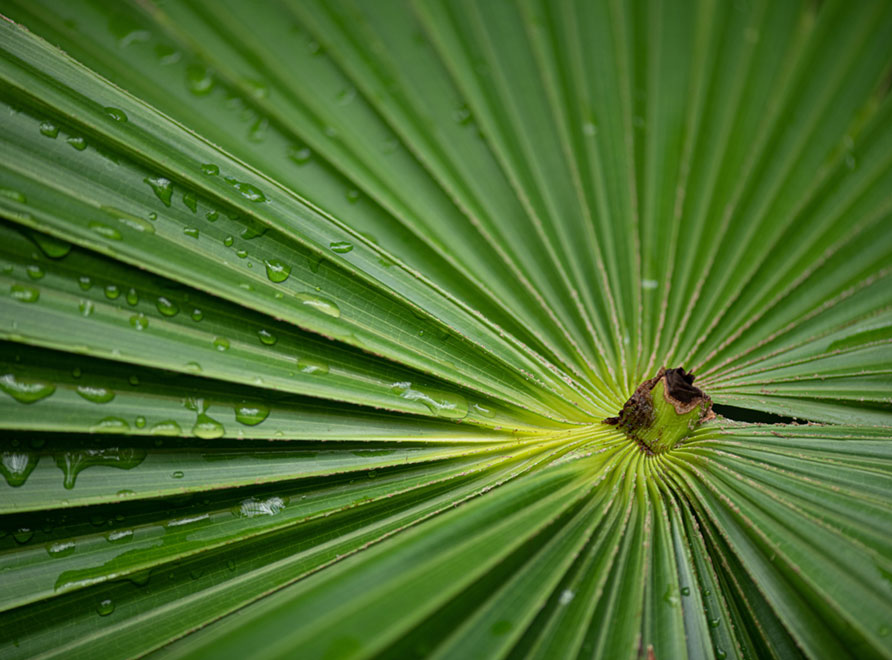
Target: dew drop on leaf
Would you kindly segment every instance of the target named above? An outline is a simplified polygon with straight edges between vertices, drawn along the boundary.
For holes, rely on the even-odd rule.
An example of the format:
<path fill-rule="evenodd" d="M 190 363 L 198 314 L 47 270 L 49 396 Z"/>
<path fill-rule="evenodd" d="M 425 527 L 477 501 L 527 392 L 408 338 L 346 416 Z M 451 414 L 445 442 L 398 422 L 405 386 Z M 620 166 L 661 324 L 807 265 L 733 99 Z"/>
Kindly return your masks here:
<path fill-rule="evenodd" d="M 29 303 L 33 303 L 38 301 L 40 296 L 39 290 L 35 287 L 19 284 L 13 284 L 10 288 L 10 294 L 12 298 L 20 302 Z"/>
<path fill-rule="evenodd" d="M 112 401 L 115 397 L 114 391 L 103 387 L 84 385 L 80 385 L 76 388 L 76 392 L 83 398 L 88 401 L 99 404 L 103 404 Z"/>
<path fill-rule="evenodd" d="M 269 408 L 263 404 L 259 403 L 243 403 L 235 407 L 235 419 L 242 424 L 249 426 L 254 426 L 259 424 L 267 418 L 270 412 Z"/>
<path fill-rule="evenodd" d="M 221 423 L 204 413 L 199 413 L 195 423 L 192 428 L 192 433 L 197 437 L 206 440 L 214 439 L 222 437 L 225 433 L 225 428 Z"/>
<path fill-rule="evenodd" d="M 280 283 L 284 281 L 290 276 L 291 270 L 291 266 L 277 259 L 269 259 L 265 261 L 267 277 L 274 283 Z"/>
<path fill-rule="evenodd" d="M 260 329 L 257 333 L 261 342 L 266 345 L 271 346 L 277 342 L 277 338 L 269 331 L 265 329 Z"/>
<path fill-rule="evenodd" d="M 0 389 L 7 394 L 20 403 L 28 404 L 32 404 L 53 394 L 56 388 L 54 384 L 32 379 L 23 379 L 17 378 L 13 373 L 7 373 L 0 376 Z"/>
<path fill-rule="evenodd" d="M 324 375 L 329 373 L 329 365 L 322 361 L 310 358 L 299 358 L 297 365 L 299 371 L 306 374 L 315 375 Z"/>
<path fill-rule="evenodd" d="M 159 176 L 154 177 L 148 177 L 143 180 L 150 186 L 158 199 L 167 207 L 171 206 L 173 190 L 173 184 L 169 179 Z"/>
<path fill-rule="evenodd" d="M 88 225 L 89 229 L 96 234 L 106 239 L 119 241 L 123 238 L 121 233 L 115 228 L 107 224 L 96 221 L 91 221 Z"/>
<path fill-rule="evenodd" d="M 129 322 L 132 327 L 138 331 L 142 331 L 146 329 L 149 324 L 149 320 L 144 314 L 140 313 L 130 317 Z"/>
<path fill-rule="evenodd" d="M 354 249 L 352 243 L 345 241 L 335 241 L 330 243 L 330 248 L 333 252 L 341 254 L 350 252 Z"/>
<path fill-rule="evenodd" d="M 54 139 L 58 136 L 59 130 L 58 126 L 49 121 L 43 121 L 40 125 L 39 131 L 43 135 L 50 138 Z"/>
<path fill-rule="evenodd" d="M 105 107 L 105 111 L 108 116 L 115 121 L 120 122 L 127 122 L 128 118 L 126 114 L 123 110 L 114 107 Z"/>
<path fill-rule="evenodd" d="M 26 272 L 29 278 L 33 280 L 37 280 L 42 278 L 45 276 L 45 272 L 38 264 L 33 264 L 26 267 Z"/>
<path fill-rule="evenodd" d="M 309 306 L 322 313 L 335 318 L 339 318 L 341 314 L 339 307 L 333 302 L 323 297 L 304 293 L 296 294 L 296 298 L 302 302 L 302 304 Z"/>
<path fill-rule="evenodd" d="M 19 487 L 23 485 L 36 466 L 39 460 L 39 454 L 34 452 L 14 451 L 0 453 L 0 469 L 10 487 Z"/>
<path fill-rule="evenodd" d="M 33 536 L 34 533 L 32 529 L 27 527 L 21 527 L 14 532 L 13 533 L 13 537 L 16 543 L 23 545 L 29 542 Z"/>
<path fill-rule="evenodd" d="M 101 616 L 106 616 L 111 615 L 115 608 L 114 602 L 110 599 L 103 599 L 97 604 L 96 609 L 97 613 Z"/>
<path fill-rule="evenodd" d="M 163 316 L 172 317 L 176 315 L 179 311 L 178 305 L 165 296 L 159 296 L 156 301 L 156 307 Z"/>
<path fill-rule="evenodd" d="M 149 431 L 150 435 L 157 436 L 178 436 L 182 435 L 182 429 L 176 421 L 172 420 L 164 420 L 154 424 Z"/>
<path fill-rule="evenodd" d="M 37 232 L 29 232 L 29 236 L 46 256 L 51 259 L 60 259 L 68 255 L 72 248 L 71 243 L 55 237 Z"/>
<path fill-rule="evenodd" d="M 70 136 L 65 140 L 71 147 L 79 151 L 85 150 L 87 146 L 86 140 L 80 136 Z"/>

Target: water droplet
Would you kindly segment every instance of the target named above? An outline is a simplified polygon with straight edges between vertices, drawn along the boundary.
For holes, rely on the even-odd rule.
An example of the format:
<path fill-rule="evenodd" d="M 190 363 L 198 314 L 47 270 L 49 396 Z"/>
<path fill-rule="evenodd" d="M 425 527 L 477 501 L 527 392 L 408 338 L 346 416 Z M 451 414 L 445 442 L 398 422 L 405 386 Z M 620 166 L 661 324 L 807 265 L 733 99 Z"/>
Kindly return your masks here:
<path fill-rule="evenodd" d="M 678 592 L 677 588 L 673 585 L 668 585 L 666 591 L 663 596 L 663 600 L 669 605 L 673 607 L 679 605 L 681 601 Z"/>
<path fill-rule="evenodd" d="M 64 475 L 64 487 L 69 490 L 75 487 L 78 475 L 84 470 L 93 466 L 108 466 L 128 470 L 135 468 L 146 458 L 146 450 L 133 448 L 106 447 L 98 449 L 84 449 L 67 451 L 54 455 L 56 465 L 61 469 Z M 116 421 L 127 425 L 122 419 Z M 116 418 L 105 418 L 110 420 Z"/>
<path fill-rule="evenodd" d="M 74 541 L 57 541 L 46 547 L 48 554 L 53 558 L 60 558 L 71 554 L 75 551 L 76 546 Z"/>
<path fill-rule="evenodd" d="M 192 238 L 197 239 L 199 238 L 199 233 L 200 233 L 198 228 L 190 227 L 185 227 L 183 231 L 184 234 Z"/>
<path fill-rule="evenodd" d="M 333 139 L 333 138 L 337 137 L 337 129 L 330 125 L 324 127 L 323 131 L 326 136 Z"/>
<path fill-rule="evenodd" d="M 97 613 L 101 616 L 108 616 L 114 611 L 115 607 L 114 602 L 110 599 L 104 599 L 99 601 L 96 607 Z"/>
<path fill-rule="evenodd" d="M 32 452 L 13 451 L 0 453 L 0 471 L 4 476 L 9 486 L 16 487 L 22 486 L 36 466 L 39 460 L 39 454 Z"/>
<path fill-rule="evenodd" d="M 129 376 L 128 377 L 128 382 L 133 386 L 138 386 L 140 381 L 137 375 L 133 374 Z"/>
<path fill-rule="evenodd" d="M 267 418 L 270 412 L 269 408 L 263 404 L 257 403 L 243 403 L 235 407 L 235 419 L 242 424 L 249 426 L 254 426 L 259 424 Z"/>
<path fill-rule="evenodd" d="M 203 319 L 203 311 L 197 308 L 194 308 L 191 313 L 190 316 L 193 321 L 198 322 Z"/>
<path fill-rule="evenodd" d="M 79 286 L 83 291 L 89 290 L 92 286 L 92 279 L 88 276 L 79 276 L 78 281 Z"/>
<path fill-rule="evenodd" d="M 72 376 L 75 378 L 79 378 L 82 376 L 82 372 L 81 368 L 77 367 L 75 367 L 72 371 Z"/>
<path fill-rule="evenodd" d="M 308 147 L 304 146 L 292 145 L 294 146 L 289 147 L 287 154 L 290 159 L 296 163 L 302 165 L 308 162 L 312 156 L 312 152 Z"/>
<path fill-rule="evenodd" d="M 223 337 L 215 337 L 213 344 L 217 351 L 224 352 L 230 349 L 230 344 L 229 340 Z"/>
<path fill-rule="evenodd" d="M 218 219 L 219 215 L 219 213 L 215 210 L 210 210 L 205 214 L 206 219 L 210 222 L 214 222 Z"/>
<path fill-rule="evenodd" d="M 126 294 L 126 300 L 129 305 L 134 306 L 138 304 L 139 300 L 137 291 L 131 287 Z"/>
<path fill-rule="evenodd" d="M 561 593 L 559 597 L 559 605 L 567 605 L 572 601 L 575 596 L 575 594 L 572 590 L 568 589 L 564 589 Z"/>
<path fill-rule="evenodd" d="M 28 234 L 46 256 L 52 259 L 60 259 L 68 255 L 72 249 L 72 245 L 68 242 L 52 236 L 33 231 Z"/>
<path fill-rule="evenodd" d="M 90 428 L 90 432 L 95 433 L 126 433 L 130 431 L 130 427 L 128 422 L 121 418 L 108 416 L 102 419 L 95 425 Z"/>
<path fill-rule="evenodd" d="M 156 307 L 163 316 L 169 317 L 173 317 L 179 312 L 179 308 L 177 304 L 166 297 L 161 296 L 156 299 Z"/>
<path fill-rule="evenodd" d="M 169 179 L 159 176 L 154 177 L 148 177 L 144 179 L 144 182 L 150 185 L 156 196 L 166 207 L 170 207 L 171 205 L 173 190 L 173 184 Z"/>
<path fill-rule="evenodd" d="M 105 107 L 106 114 L 115 121 L 120 122 L 127 122 L 128 118 L 126 114 L 123 110 L 117 108 L 111 107 Z"/>
<path fill-rule="evenodd" d="M 113 543 L 128 542 L 133 540 L 133 535 L 134 533 L 132 529 L 124 529 L 122 530 L 115 530 L 109 533 L 106 537 L 109 542 Z"/>
<path fill-rule="evenodd" d="M 359 190 L 355 189 L 349 189 L 346 193 L 346 198 L 349 203 L 355 203 L 359 200 L 360 196 Z"/>
<path fill-rule="evenodd" d="M 490 409 L 483 406 L 475 402 L 472 406 L 473 411 L 483 417 L 490 418 L 495 418 L 495 412 Z"/>
<path fill-rule="evenodd" d="M 658 288 L 658 283 L 656 280 L 648 279 L 644 279 L 642 282 L 642 288 L 650 290 Z"/>
<path fill-rule="evenodd" d="M 219 175 L 220 170 L 218 165 L 209 163 L 210 164 L 202 164 L 201 169 L 202 173 L 210 176 L 214 176 Z"/>
<path fill-rule="evenodd" d="M 188 191 L 183 194 L 183 200 L 184 205 L 194 213 L 197 212 L 197 198 L 195 193 L 191 191 Z"/>
<path fill-rule="evenodd" d="M 202 373 L 202 368 L 200 364 L 194 361 L 190 361 L 185 364 L 185 371 L 192 373 Z"/>
<path fill-rule="evenodd" d="M 204 413 L 199 413 L 196 421 L 192 428 L 192 432 L 195 436 L 205 440 L 216 439 L 222 437 L 225 433 L 225 429 L 223 425 Z"/>
<path fill-rule="evenodd" d="M 178 471 L 174 471 L 171 475 L 171 478 L 176 479 L 181 479 L 185 476 L 183 471 L 176 470 Z"/>
<path fill-rule="evenodd" d="M 142 331 L 146 329 L 149 324 L 149 320 L 144 314 L 140 313 L 130 317 L 129 322 L 132 327 L 138 331 Z"/>
<path fill-rule="evenodd" d="M 186 68 L 186 82 L 188 90 L 193 94 L 199 96 L 203 96 L 209 94 L 213 89 L 215 82 L 213 74 L 207 68 L 193 64 Z"/>
<path fill-rule="evenodd" d="M 58 136 L 59 130 L 58 126 L 49 121 L 43 121 L 40 125 L 39 129 L 41 134 L 47 137 L 55 139 Z"/>
<path fill-rule="evenodd" d="M 143 429 L 146 425 L 147 421 L 145 417 L 141 415 L 137 415 L 135 419 L 135 424 L 136 428 Z"/>
<path fill-rule="evenodd" d="M 453 419 L 461 419 L 467 416 L 469 407 L 466 398 L 459 393 L 447 392 L 419 386 L 414 386 L 409 382 L 398 382 L 391 385 L 391 392 L 404 399 L 411 401 L 418 401 L 422 403 L 435 415 Z"/>
<path fill-rule="evenodd" d="M 118 298 L 121 294 L 121 290 L 116 284 L 110 284 L 105 287 L 104 292 L 106 298 L 113 300 Z"/>
<path fill-rule="evenodd" d="M 353 248 L 352 244 L 346 241 L 335 241 L 330 243 L 330 249 L 334 252 L 341 254 L 350 252 Z"/>
<path fill-rule="evenodd" d="M 709 626 L 713 628 L 718 628 L 720 624 L 720 619 L 718 618 L 713 618 L 709 620 Z"/>
<path fill-rule="evenodd" d="M 257 333 L 262 343 L 269 346 L 276 344 L 277 339 L 272 333 L 265 329 L 260 329 Z"/>
<path fill-rule="evenodd" d="M 87 146 L 86 140 L 80 136 L 70 136 L 65 140 L 71 147 L 79 151 L 85 150 Z"/>
<path fill-rule="evenodd" d="M 597 131 L 597 127 L 595 123 L 591 121 L 585 121 L 582 126 L 582 130 L 583 134 L 587 137 L 592 137 L 596 135 Z"/>
<path fill-rule="evenodd" d="M 329 373 L 329 365 L 322 361 L 310 358 L 299 358 L 297 366 L 302 373 L 313 375 L 325 375 Z"/>
<path fill-rule="evenodd" d="M 277 514 L 283 510 L 286 506 L 286 502 L 282 497 L 274 496 L 264 499 L 260 499 L 253 497 L 243 500 L 234 512 L 236 516 L 241 517 L 252 518 L 258 516 L 272 516 Z"/>
<path fill-rule="evenodd" d="M 11 297 L 20 302 L 29 303 L 33 303 L 39 301 L 40 293 L 37 288 L 20 284 L 14 284 L 10 286 L 10 293 Z"/>
<path fill-rule="evenodd" d="M 117 208 L 102 205 L 101 209 L 129 228 L 140 233 L 151 234 L 155 234 L 155 226 L 148 221 L 144 219 Z"/>
<path fill-rule="evenodd" d="M 45 274 L 44 270 L 37 264 L 33 264 L 26 267 L 26 272 L 29 278 L 35 280 L 43 278 Z"/>
<path fill-rule="evenodd" d="M 234 561 L 230 559 L 231 560 L 227 560 L 227 567 L 229 571 L 234 572 L 236 569 L 236 565 Z"/>
<path fill-rule="evenodd" d="M 83 398 L 94 403 L 101 404 L 107 403 L 111 401 L 115 398 L 115 394 L 112 390 L 102 387 L 83 385 L 79 385 L 76 389 L 77 393 Z"/>
<path fill-rule="evenodd" d="M 13 533 L 13 537 L 15 541 L 19 544 L 25 544 L 32 539 L 34 533 L 32 529 L 27 527 L 21 527 L 14 532 Z"/>
<path fill-rule="evenodd" d="M 291 266 L 277 259 L 269 259 L 265 261 L 267 277 L 274 283 L 279 283 L 285 281 L 290 276 L 291 270 Z"/>
<path fill-rule="evenodd" d="M 227 177 L 224 179 L 229 183 L 247 200 L 253 202 L 263 202 L 267 200 L 263 192 L 255 186 L 249 183 L 237 181 L 235 178 Z"/>
<path fill-rule="evenodd" d="M 54 384 L 39 381 L 31 379 L 20 379 L 10 372 L 0 376 L 0 389 L 7 394 L 20 403 L 27 404 L 32 404 L 53 394 L 56 388 Z"/>
<path fill-rule="evenodd" d="M 122 240 L 122 234 L 115 228 L 104 223 L 96 221 L 92 221 L 87 224 L 89 229 L 98 235 L 110 240 L 115 240 L 117 241 Z"/>
<path fill-rule="evenodd" d="M 181 428 L 177 422 L 173 420 L 163 420 L 153 425 L 149 431 L 150 435 L 157 436 L 180 436 L 183 434 Z"/>
<path fill-rule="evenodd" d="M 92 300 L 81 299 L 77 306 L 78 310 L 80 310 L 81 316 L 90 316 L 96 309 L 96 305 L 94 305 Z"/>
<path fill-rule="evenodd" d="M 684 596 L 689 596 L 690 594 L 690 587 L 686 586 L 681 588 L 681 594 Z"/>
<path fill-rule="evenodd" d="M 727 656 L 726 652 L 723 649 L 717 648 L 715 650 L 715 657 L 719 660 L 724 660 Z"/>
<path fill-rule="evenodd" d="M 334 302 L 322 297 L 304 293 L 296 294 L 296 298 L 301 301 L 303 305 L 307 305 L 320 312 L 338 319 L 341 313 L 339 308 Z"/>

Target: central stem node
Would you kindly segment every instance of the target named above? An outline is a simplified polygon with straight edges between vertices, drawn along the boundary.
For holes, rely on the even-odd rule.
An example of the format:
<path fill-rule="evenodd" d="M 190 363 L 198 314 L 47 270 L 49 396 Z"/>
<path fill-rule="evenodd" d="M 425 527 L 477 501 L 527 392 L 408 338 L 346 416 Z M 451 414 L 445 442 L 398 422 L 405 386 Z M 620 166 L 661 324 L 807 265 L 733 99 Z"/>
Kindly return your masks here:
<path fill-rule="evenodd" d="M 710 397 L 694 385 L 694 373 L 685 373 L 684 368 L 668 369 L 662 367 L 656 376 L 643 382 L 624 405 L 618 416 L 605 419 L 603 423 L 617 426 L 644 451 L 650 455 L 663 453 L 675 447 L 699 425 L 715 417 Z"/>

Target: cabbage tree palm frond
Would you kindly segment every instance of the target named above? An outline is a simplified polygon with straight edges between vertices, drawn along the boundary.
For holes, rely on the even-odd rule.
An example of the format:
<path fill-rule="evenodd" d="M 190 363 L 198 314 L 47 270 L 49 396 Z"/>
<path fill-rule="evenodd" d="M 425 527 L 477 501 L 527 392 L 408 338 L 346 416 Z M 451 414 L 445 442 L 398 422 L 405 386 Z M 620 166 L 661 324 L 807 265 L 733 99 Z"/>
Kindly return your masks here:
<path fill-rule="evenodd" d="M 686 658 L 892 657 L 892 100 L 892 5 L 882 0 L 806 2 L 455 0 L 154 1 L 0 0 L 0 290 L 0 657 L 10 657 L 523 657 Z"/>

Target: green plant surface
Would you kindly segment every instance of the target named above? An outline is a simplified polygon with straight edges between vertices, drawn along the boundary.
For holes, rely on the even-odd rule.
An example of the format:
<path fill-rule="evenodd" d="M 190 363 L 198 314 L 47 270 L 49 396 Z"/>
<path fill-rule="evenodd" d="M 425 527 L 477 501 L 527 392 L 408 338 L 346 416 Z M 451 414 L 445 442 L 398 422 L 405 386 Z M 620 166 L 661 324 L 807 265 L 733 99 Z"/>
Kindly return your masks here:
<path fill-rule="evenodd" d="M 885 1 L 480 0 L 170 0 L 0 0 L 0 530 L 0 658 L 250 657 L 363 658 L 892 658 L 892 99 L 892 4 Z M 715 405 L 716 418 L 699 409 L 655 455 L 609 423 L 640 384 L 663 368 L 685 367 Z M 656 439 L 674 421 L 667 403 L 649 431 Z"/>

